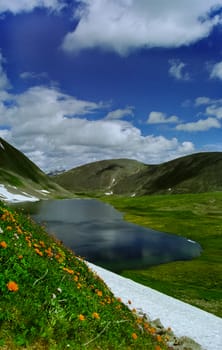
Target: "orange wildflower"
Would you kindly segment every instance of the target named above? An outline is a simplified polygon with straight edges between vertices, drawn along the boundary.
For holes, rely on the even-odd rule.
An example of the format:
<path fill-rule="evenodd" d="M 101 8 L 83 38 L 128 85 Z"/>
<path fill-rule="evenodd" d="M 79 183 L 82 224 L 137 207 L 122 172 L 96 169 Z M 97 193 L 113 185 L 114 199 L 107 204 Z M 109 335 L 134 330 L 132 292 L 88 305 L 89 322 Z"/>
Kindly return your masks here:
<path fill-rule="evenodd" d="M 34 244 L 33 246 L 36 248 L 40 248 L 40 245 L 35 243 Z"/>
<path fill-rule="evenodd" d="M 132 337 L 135 341 L 138 337 L 136 333 L 132 333 Z"/>
<path fill-rule="evenodd" d="M 158 344 L 156 347 L 155 345 L 155 350 L 161 350 L 161 348 Z"/>
<path fill-rule="evenodd" d="M 35 248 L 35 252 L 40 256 L 43 256 L 43 253 L 37 248 Z"/>
<path fill-rule="evenodd" d="M 8 290 L 14 292 L 18 291 L 19 288 L 17 283 L 13 281 L 9 281 L 7 284 L 7 286 Z"/>
<path fill-rule="evenodd" d="M 17 228 L 17 232 L 18 234 L 22 234 L 22 231 L 20 227 L 18 225 Z"/>
<path fill-rule="evenodd" d="M 98 290 L 97 289 L 96 294 L 100 297 L 102 297 L 103 294 L 102 291 Z"/>
<path fill-rule="evenodd" d="M 84 321 L 85 320 L 85 316 L 81 314 L 78 316 L 78 318 L 80 321 Z"/>
<path fill-rule="evenodd" d="M 70 274 L 74 274 L 74 271 L 68 268 L 63 267 L 65 268 L 62 269 Z"/>
<path fill-rule="evenodd" d="M 43 249 L 45 246 L 45 245 L 44 241 L 39 241 L 39 243 Z"/>
<path fill-rule="evenodd" d="M 156 329 L 152 327 L 148 328 L 149 333 L 151 334 L 155 334 L 156 333 Z"/>
<path fill-rule="evenodd" d="M 100 317 L 98 313 L 96 312 L 95 311 L 92 315 L 92 317 L 96 319 L 100 319 Z"/>
<path fill-rule="evenodd" d="M 162 338 L 161 335 L 158 334 L 157 337 L 156 337 L 158 342 L 162 342 Z"/>
<path fill-rule="evenodd" d="M 11 226 L 7 226 L 7 228 L 5 228 L 9 231 L 13 229 L 12 228 Z"/>
<path fill-rule="evenodd" d="M 45 250 L 45 253 L 49 256 L 47 257 L 52 257 L 53 255 L 53 251 L 52 253 L 51 248 L 49 248 Z"/>
<path fill-rule="evenodd" d="M 79 279 L 79 277 L 75 275 L 73 279 L 74 279 L 74 280 L 76 283 Z"/>
<path fill-rule="evenodd" d="M 3 248 L 7 248 L 7 243 L 5 241 L 1 241 L 0 244 L 1 247 Z"/>
<path fill-rule="evenodd" d="M 20 255 L 19 254 L 18 259 L 22 260 L 20 259 L 23 259 L 23 257 L 24 256 Z"/>

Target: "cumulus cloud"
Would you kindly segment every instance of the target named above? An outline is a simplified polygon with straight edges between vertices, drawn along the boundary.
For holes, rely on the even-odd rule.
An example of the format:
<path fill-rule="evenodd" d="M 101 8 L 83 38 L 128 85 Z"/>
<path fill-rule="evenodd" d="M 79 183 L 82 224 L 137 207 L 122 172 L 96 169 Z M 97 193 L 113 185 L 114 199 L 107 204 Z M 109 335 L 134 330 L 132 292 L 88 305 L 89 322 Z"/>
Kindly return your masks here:
<path fill-rule="evenodd" d="M 9 80 L 5 71 L 3 67 L 3 65 L 5 62 L 5 60 L 0 50 L 0 91 L 2 90 L 9 89 L 11 85 L 10 84 Z"/>
<path fill-rule="evenodd" d="M 219 62 L 214 65 L 213 66 L 210 73 L 210 78 L 214 79 L 215 78 L 222 80 L 222 62 Z"/>
<path fill-rule="evenodd" d="M 169 117 L 167 117 L 164 113 L 155 111 L 151 111 L 153 112 L 150 112 L 147 122 L 149 124 L 153 124 L 170 123 L 176 123 L 180 120 L 179 119 L 178 117 L 173 115 Z"/>
<path fill-rule="evenodd" d="M 212 10 L 219 7 L 217 0 L 179 0 L 173 0 L 165 2 L 161 0 L 150 1 L 144 0 L 79 0 L 79 6 L 74 15 L 75 19 L 78 19 L 78 23 L 74 31 L 67 34 L 62 45 L 65 51 L 76 51 L 98 47 L 107 50 L 111 50 L 116 52 L 121 55 L 126 55 L 131 51 L 139 48 L 148 47 L 179 47 L 182 45 L 188 45 L 208 36 L 214 26 L 221 22 L 221 17 L 217 14 L 213 14 Z"/>
<path fill-rule="evenodd" d="M 9 0 L 1 0 L 0 3 L 0 13 L 9 12 L 10 12 L 16 15 L 17 14 L 23 12 L 31 12 L 34 8 L 39 7 L 44 7 L 54 11 L 59 11 L 63 8 L 65 3 L 64 0 Z"/>
<path fill-rule="evenodd" d="M 221 126 L 220 122 L 215 118 L 209 117 L 206 119 L 201 119 L 195 122 L 191 122 L 177 125 L 175 130 L 192 132 L 201 131 L 206 131 L 212 128 L 220 128 Z"/>
<path fill-rule="evenodd" d="M 119 119 L 123 118 L 127 116 L 131 116 L 132 118 L 134 115 L 134 108 L 131 106 L 129 106 L 124 109 L 117 109 L 108 113 L 105 118 L 106 119 Z"/>
<path fill-rule="evenodd" d="M 222 99 L 214 99 L 207 97 L 197 97 L 195 101 L 195 106 L 199 107 L 200 106 L 206 106 L 205 109 L 204 114 L 206 114 L 208 116 L 213 117 L 218 119 L 222 119 Z"/>
<path fill-rule="evenodd" d="M 170 66 L 169 71 L 169 75 L 173 77 L 178 80 L 184 80 L 186 81 L 190 80 L 190 76 L 189 73 L 184 71 L 184 69 L 186 66 L 187 65 L 178 59 L 172 59 L 170 60 L 169 61 Z"/>
<path fill-rule="evenodd" d="M 130 122 L 116 118 L 105 118 L 94 120 L 88 119 L 89 114 L 101 112 L 108 107 L 101 103 L 79 100 L 72 96 L 65 94 L 53 87 L 36 86 L 30 88 L 24 92 L 16 95 L 10 94 L 0 97 L 0 135 L 24 153 L 45 171 L 60 168 L 69 168 L 97 160 L 115 158 L 133 158 L 148 163 L 159 163 L 194 151 L 194 146 L 190 141 L 181 143 L 177 138 L 168 139 L 162 136 L 142 135 L 141 130 Z M 122 115 L 124 114 L 116 111 L 116 117 Z M 132 111 L 130 106 L 128 112 Z"/>
<path fill-rule="evenodd" d="M 211 103 L 213 101 L 209 98 L 204 96 L 200 97 L 199 97 L 195 99 L 195 106 L 207 105 Z"/>

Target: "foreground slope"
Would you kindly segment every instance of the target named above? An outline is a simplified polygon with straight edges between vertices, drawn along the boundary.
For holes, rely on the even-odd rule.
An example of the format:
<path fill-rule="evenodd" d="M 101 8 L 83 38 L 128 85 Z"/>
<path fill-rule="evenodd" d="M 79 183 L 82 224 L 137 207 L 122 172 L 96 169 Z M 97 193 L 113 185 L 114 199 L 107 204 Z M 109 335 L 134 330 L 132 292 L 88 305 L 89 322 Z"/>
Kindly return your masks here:
<path fill-rule="evenodd" d="M 199 153 L 190 155 L 157 165 L 147 165 L 136 161 L 124 159 L 105 160 L 96 162 L 75 168 L 54 177 L 55 181 L 67 189 L 77 192 L 96 193 L 117 194 L 134 196 L 139 195 L 155 194 L 178 193 L 193 193 L 217 191 L 222 191 L 222 152 L 208 152 L 204 153 Z"/>
<path fill-rule="evenodd" d="M 120 300 L 116 298 L 102 280 L 89 269 L 86 263 L 57 241 L 51 237 L 39 226 L 24 216 L 6 207 L 0 201 L 0 331 L 0 349 L 5 350 L 24 349 L 41 350 L 87 349 L 136 349 L 163 350 L 167 349 L 166 342 L 168 338 L 166 331 L 160 336 L 154 327 L 146 319 L 131 312 Z"/>
<path fill-rule="evenodd" d="M 3 188 L 4 192 L 8 191 L 20 194 L 25 192 L 25 194 L 30 195 L 37 197 L 43 198 L 51 193 L 52 194 L 57 195 L 55 194 L 61 195 L 67 192 L 56 184 L 46 175 L 30 160 L 21 152 L 1 138 L 0 139 L 0 183 Z"/>

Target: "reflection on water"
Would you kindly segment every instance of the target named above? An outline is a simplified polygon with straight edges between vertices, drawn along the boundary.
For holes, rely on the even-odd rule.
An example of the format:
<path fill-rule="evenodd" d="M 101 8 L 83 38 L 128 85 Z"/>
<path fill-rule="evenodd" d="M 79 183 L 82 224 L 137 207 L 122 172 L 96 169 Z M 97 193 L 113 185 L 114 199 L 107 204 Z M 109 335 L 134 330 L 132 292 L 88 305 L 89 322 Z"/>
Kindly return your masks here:
<path fill-rule="evenodd" d="M 82 256 L 87 260 L 116 272 L 119 272 L 124 269 L 136 269 L 176 260 L 187 260 L 200 255 L 201 249 L 199 244 L 188 240 L 184 238 L 148 229 L 132 224 L 128 223 L 122 219 L 122 214 L 109 205 L 96 200 L 78 199 L 70 200 L 56 200 L 42 201 L 34 203 L 23 203 L 22 206 L 37 222 L 46 224 L 48 232 L 52 233 L 59 239 L 63 241 L 65 245 L 72 249 L 75 253 Z"/>

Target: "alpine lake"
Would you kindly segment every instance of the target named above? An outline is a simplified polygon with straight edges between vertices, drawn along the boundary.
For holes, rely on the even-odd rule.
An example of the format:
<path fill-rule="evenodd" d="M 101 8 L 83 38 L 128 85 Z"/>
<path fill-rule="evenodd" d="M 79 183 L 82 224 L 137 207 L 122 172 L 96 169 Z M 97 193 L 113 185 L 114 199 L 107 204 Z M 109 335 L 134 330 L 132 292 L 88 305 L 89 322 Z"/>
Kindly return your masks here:
<path fill-rule="evenodd" d="M 198 243 L 185 238 L 149 229 L 124 221 L 123 214 L 114 209 L 111 205 L 107 204 L 95 199 L 67 199 L 65 200 L 47 200 L 35 202 L 26 202 L 13 205 L 17 209 L 21 209 L 28 214 L 38 223 L 45 226 L 48 233 L 53 235 L 60 240 L 77 255 L 81 256 L 86 260 L 117 273 L 121 273 L 121 271 L 130 269 L 134 270 L 178 260 L 189 260 L 198 256 L 201 254 L 201 247 Z"/>

